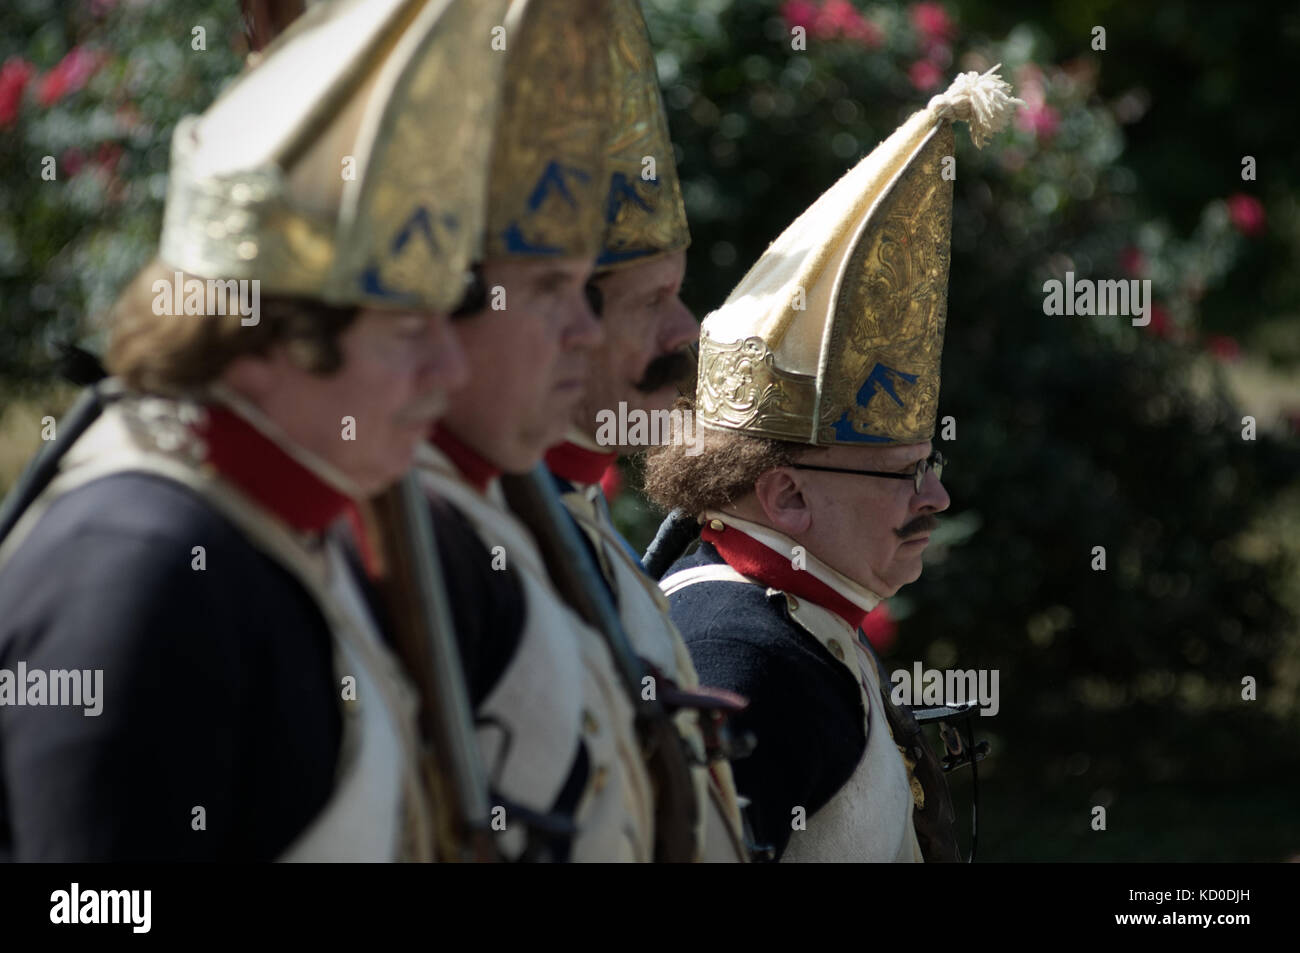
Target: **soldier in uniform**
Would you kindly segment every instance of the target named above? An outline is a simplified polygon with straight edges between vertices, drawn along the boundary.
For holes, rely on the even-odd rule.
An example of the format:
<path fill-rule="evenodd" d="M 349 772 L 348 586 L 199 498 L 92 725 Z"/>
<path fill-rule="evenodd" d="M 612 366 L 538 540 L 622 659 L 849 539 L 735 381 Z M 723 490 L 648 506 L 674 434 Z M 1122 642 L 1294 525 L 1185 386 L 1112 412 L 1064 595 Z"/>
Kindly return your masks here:
<path fill-rule="evenodd" d="M 433 853 L 430 807 L 419 769 L 414 690 L 378 633 L 327 527 L 400 477 L 468 366 L 446 319 L 462 297 L 474 240 L 481 228 L 488 136 L 476 119 L 499 92 L 501 57 L 487 45 L 491 24 L 473 3 L 341 1 L 312 8 L 204 113 L 177 126 L 160 253 L 119 302 L 106 361 L 124 392 L 63 452 L 56 472 L 0 547 L 0 673 L 28 672 L 21 701 L 0 692 L 0 853 L 16 861 L 422 859 Z M 95 705 L 60 706 L 43 689 L 68 673 L 91 676 Z"/>
<path fill-rule="evenodd" d="M 698 337 L 698 324 L 680 298 L 689 233 L 648 32 L 636 0 L 613 0 L 611 5 L 610 72 L 614 92 L 609 137 L 604 240 L 592 285 L 599 291 L 603 341 L 593 350 L 588 388 L 565 441 L 547 452 L 546 463 L 556 480 L 564 504 L 590 542 L 632 644 L 663 686 L 697 693 L 699 681 L 685 644 L 668 616 L 668 602 L 616 528 L 599 481 L 621 453 L 635 449 L 599 443 L 600 420 L 667 411 L 691 362 L 686 347 Z M 745 858 L 736 793 L 727 761 L 706 751 L 697 711 L 682 707 L 674 719 L 692 753 L 700 811 L 697 837 L 702 861 L 735 861 Z"/>
<path fill-rule="evenodd" d="M 932 448 L 947 292 L 953 185 L 941 168 L 953 149 L 952 120 L 966 120 L 977 146 L 1008 121 L 1013 105 L 1008 86 L 992 72 L 965 74 L 845 175 L 778 238 L 721 306 L 703 321 L 695 407 L 704 449 L 692 457 L 679 445 L 656 450 L 648 461 L 647 492 L 666 509 L 682 508 L 703 523 L 699 550 L 675 563 L 662 583 L 702 681 L 745 695 L 750 704 L 735 722 L 758 740 L 752 755 L 733 763 L 737 787 L 752 802 L 754 835 L 784 860 L 901 861 L 958 860 L 951 805 L 937 762 L 907 712 L 894 706 L 860 623 L 877 603 L 920 575 L 927 538 L 950 500 L 939 480 L 943 460 Z"/>
<path fill-rule="evenodd" d="M 515 2 L 505 14 L 507 95 L 494 124 L 486 235 L 481 266 L 482 296 L 476 311 L 460 328 L 472 372 L 470 384 L 454 396 L 420 465 L 440 540 L 462 540 L 456 553 L 443 548 L 444 569 L 465 662 L 483 761 L 496 805 L 506 809 L 498 844 L 506 858 L 647 861 L 654 858 L 654 792 L 636 734 L 633 707 L 603 640 L 559 595 L 536 539 L 505 503 L 500 476 L 529 472 L 562 436 L 586 385 L 588 354 L 602 337 L 585 288 L 600 244 L 607 99 L 608 22 L 606 4 L 568 0 Z M 576 828 L 576 836 L 553 838 L 539 851 L 529 817 L 549 816 Z"/>

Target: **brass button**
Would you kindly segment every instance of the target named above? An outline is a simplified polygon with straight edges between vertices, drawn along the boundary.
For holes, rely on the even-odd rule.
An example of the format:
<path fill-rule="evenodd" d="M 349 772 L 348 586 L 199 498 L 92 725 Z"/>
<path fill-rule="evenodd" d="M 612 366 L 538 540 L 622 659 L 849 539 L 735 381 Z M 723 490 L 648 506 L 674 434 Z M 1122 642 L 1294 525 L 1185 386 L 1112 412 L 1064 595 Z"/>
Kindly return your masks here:
<path fill-rule="evenodd" d="M 593 792 L 598 794 L 603 790 L 608 781 L 608 768 L 602 765 L 597 768 L 592 783 Z"/>
<path fill-rule="evenodd" d="M 599 732 L 599 723 L 592 712 L 584 708 L 583 715 L 583 727 L 586 734 L 595 735 Z"/>
<path fill-rule="evenodd" d="M 837 640 L 829 640 L 828 647 L 837 660 L 843 661 L 845 656 L 844 651 L 840 644 Z"/>
<path fill-rule="evenodd" d="M 788 609 L 792 612 L 799 610 L 799 602 L 794 596 L 786 594 L 786 597 Z"/>
<path fill-rule="evenodd" d="M 721 521 L 717 519 L 711 519 L 709 523 L 709 528 L 714 531 L 719 532 L 723 531 L 725 528 L 725 524 Z"/>

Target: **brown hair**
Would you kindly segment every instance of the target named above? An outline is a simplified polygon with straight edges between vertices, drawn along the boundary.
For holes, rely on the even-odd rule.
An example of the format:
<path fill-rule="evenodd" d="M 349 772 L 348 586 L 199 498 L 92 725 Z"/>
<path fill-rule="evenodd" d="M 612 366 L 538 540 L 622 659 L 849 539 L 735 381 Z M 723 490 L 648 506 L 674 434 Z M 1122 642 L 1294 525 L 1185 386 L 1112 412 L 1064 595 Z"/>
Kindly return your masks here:
<path fill-rule="evenodd" d="M 792 464 L 813 448 L 801 443 L 750 436 L 737 431 L 724 430 L 698 425 L 696 430 L 697 454 L 689 455 L 684 441 L 673 441 L 650 451 L 645 462 L 644 491 L 651 500 L 666 510 L 682 508 L 689 514 L 698 516 L 705 511 L 735 502 L 752 492 L 757 479 L 768 470 Z M 677 399 L 674 409 L 693 412 L 693 402 L 684 397 Z"/>
<path fill-rule="evenodd" d="M 274 345 L 284 344 L 294 362 L 307 371 L 325 376 L 338 370 L 343 361 L 338 338 L 353 322 L 359 310 L 352 306 L 338 307 L 307 299 L 271 295 L 259 300 L 258 322 L 244 326 L 233 291 L 227 298 L 226 314 L 155 314 L 155 281 L 173 282 L 177 271 L 156 259 L 140 271 L 123 292 L 113 309 L 105 366 L 134 391 L 180 397 L 196 393 L 215 380 L 235 358 L 246 355 L 265 355 Z M 181 273 L 181 281 L 194 277 Z"/>

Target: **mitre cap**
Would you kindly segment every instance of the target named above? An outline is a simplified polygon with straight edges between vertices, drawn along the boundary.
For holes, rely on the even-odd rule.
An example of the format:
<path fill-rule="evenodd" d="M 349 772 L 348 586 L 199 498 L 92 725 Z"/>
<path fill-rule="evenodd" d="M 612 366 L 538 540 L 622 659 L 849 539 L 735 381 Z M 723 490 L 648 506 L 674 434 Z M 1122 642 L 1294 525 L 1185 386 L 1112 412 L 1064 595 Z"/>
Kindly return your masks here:
<path fill-rule="evenodd" d="M 504 18 L 509 0 L 335 0 L 312 6 L 200 116 L 183 119 L 174 133 L 170 176 L 159 255 L 165 263 L 198 277 L 260 279 L 262 292 L 309 297 L 331 303 L 447 311 L 460 302 L 467 267 L 480 249 L 485 219 L 486 175 L 492 127 L 503 89 L 505 58 L 491 47 L 491 29 Z"/>
<path fill-rule="evenodd" d="M 944 158 L 954 153 L 952 121 L 966 121 L 977 148 L 1008 123 L 1018 102 L 994 68 L 983 75 L 973 72 L 960 75 L 946 92 L 932 99 L 806 210 L 766 251 L 719 308 L 706 317 L 701 330 L 696 411 L 701 424 L 758 436 L 815 445 L 903 445 L 927 441 L 933 437 L 946 312 L 952 205 L 952 178 L 943 174 Z"/>
<path fill-rule="evenodd" d="M 604 204 L 604 241 L 596 268 L 605 269 L 649 259 L 655 256 L 685 249 L 690 241 L 681 189 L 648 31 L 637 0 L 611 0 L 610 58 L 612 115 L 607 154 L 608 189 Z"/>
<path fill-rule="evenodd" d="M 489 181 L 486 257 L 512 259 L 595 258 L 600 248 L 609 93 L 608 62 L 609 10 L 601 0 L 529 0 L 513 4 L 505 22 L 506 92 L 495 125 Z"/>

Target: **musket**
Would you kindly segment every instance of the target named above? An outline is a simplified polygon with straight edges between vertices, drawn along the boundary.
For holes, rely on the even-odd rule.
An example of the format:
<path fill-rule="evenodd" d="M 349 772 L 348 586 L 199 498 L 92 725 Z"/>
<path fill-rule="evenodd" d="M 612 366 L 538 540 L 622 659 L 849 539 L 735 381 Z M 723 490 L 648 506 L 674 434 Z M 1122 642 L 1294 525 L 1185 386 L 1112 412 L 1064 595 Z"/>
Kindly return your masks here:
<path fill-rule="evenodd" d="M 636 710 L 636 727 L 648 769 L 656 785 L 655 812 L 655 860 L 659 862 L 692 862 L 696 856 L 696 825 L 699 811 L 690 764 L 682 738 L 657 696 L 647 699 L 642 687 L 649 672 L 630 644 L 604 578 L 570 514 L 564 508 L 548 472 L 540 465 L 527 474 L 502 476 L 501 485 L 510 507 L 531 532 L 545 560 L 551 580 L 565 601 L 604 638 L 628 697 Z"/>
<path fill-rule="evenodd" d="M 643 569 L 656 581 L 662 580 L 670 566 L 679 559 L 689 546 L 700 537 L 699 521 L 680 507 L 675 509 L 664 519 L 641 560 Z"/>
<path fill-rule="evenodd" d="M 255 52 L 262 50 L 305 10 L 305 0 L 240 0 L 241 16 L 245 35 L 251 50 Z"/>
<path fill-rule="evenodd" d="M 86 386 L 78 395 L 72 406 L 56 425 L 54 440 L 43 445 L 24 470 L 0 506 L 0 544 L 4 541 L 19 521 L 23 514 L 56 476 L 62 458 L 82 434 L 99 418 L 107 404 L 121 395 L 123 390 L 119 381 L 111 378 Z"/>
<path fill-rule="evenodd" d="M 491 831 L 488 787 L 479 752 L 472 714 L 427 500 L 413 471 L 370 504 L 380 533 L 384 567 L 383 588 L 388 601 L 395 645 L 420 695 L 419 722 L 424 743 L 424 775 L 432 800 L 435 823 L 435 857 L 450 861 L 488 861 L 500 859 Z"/>

